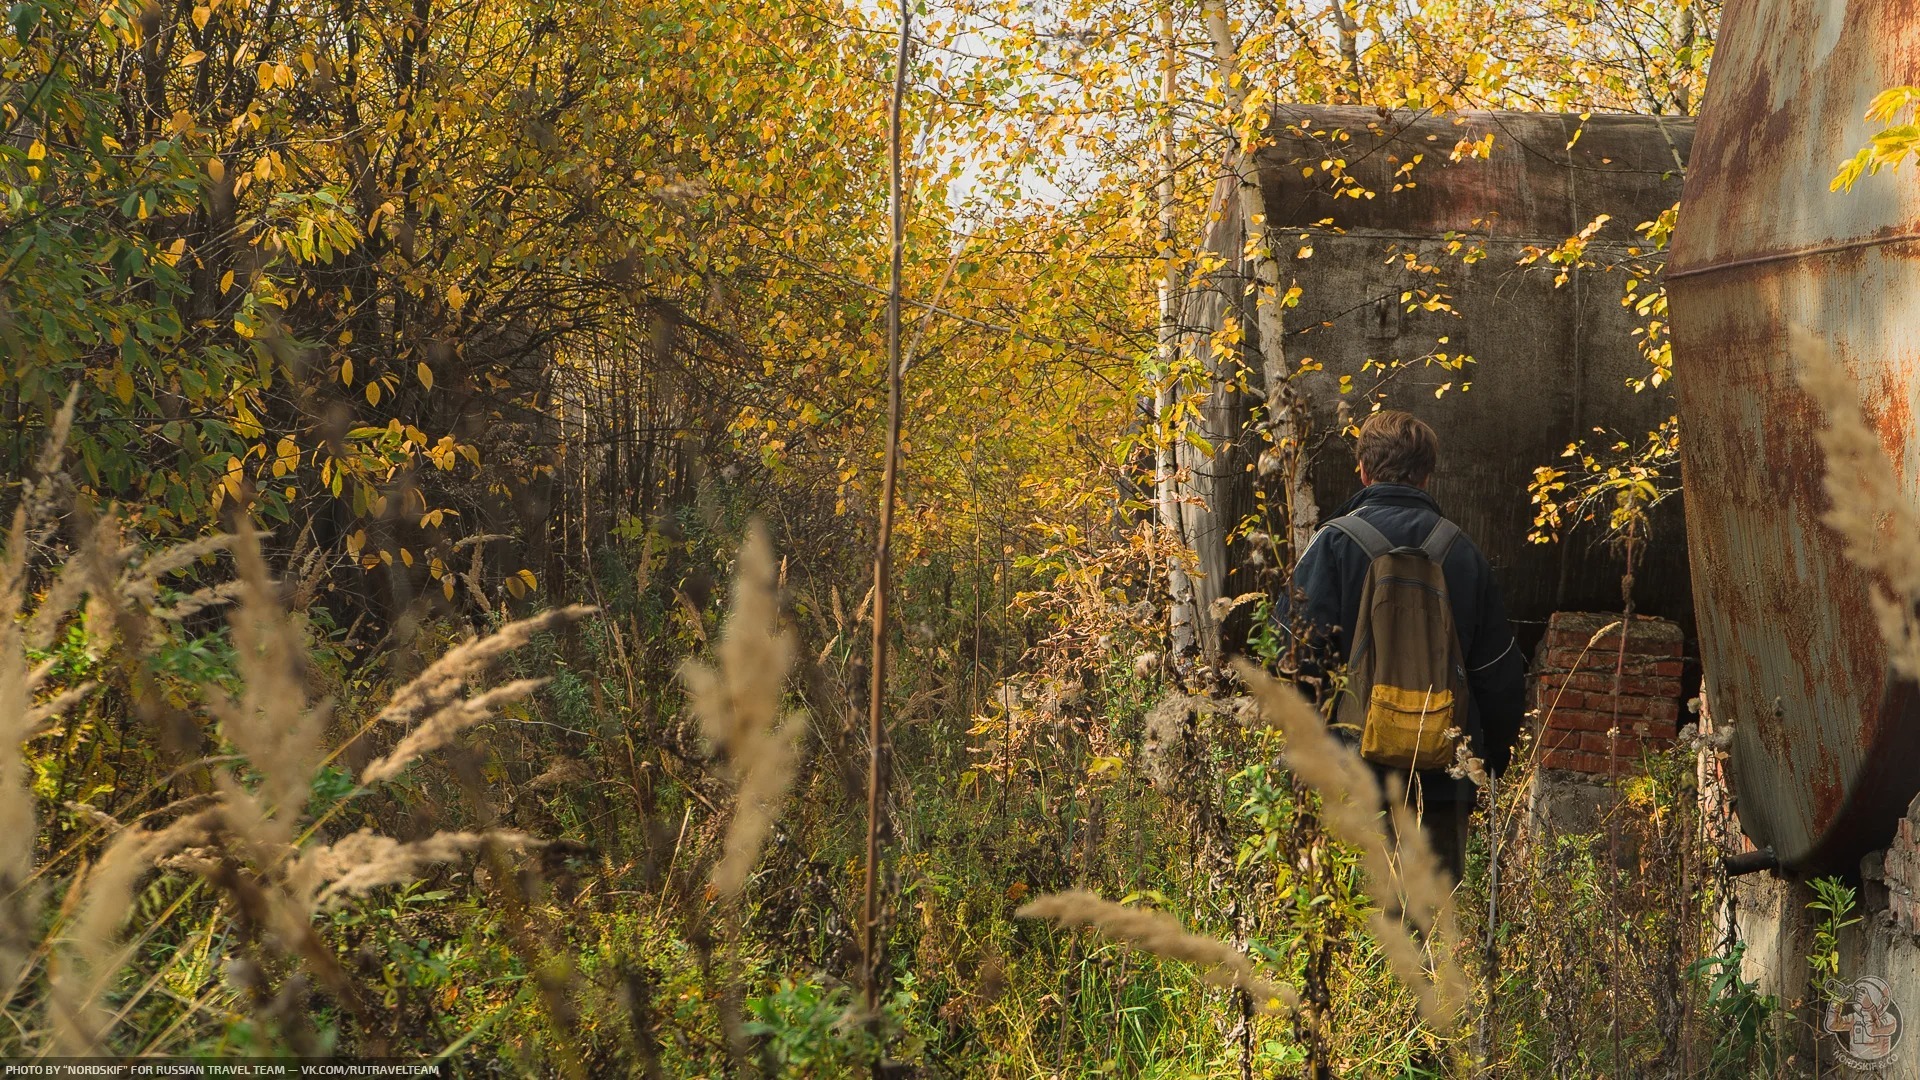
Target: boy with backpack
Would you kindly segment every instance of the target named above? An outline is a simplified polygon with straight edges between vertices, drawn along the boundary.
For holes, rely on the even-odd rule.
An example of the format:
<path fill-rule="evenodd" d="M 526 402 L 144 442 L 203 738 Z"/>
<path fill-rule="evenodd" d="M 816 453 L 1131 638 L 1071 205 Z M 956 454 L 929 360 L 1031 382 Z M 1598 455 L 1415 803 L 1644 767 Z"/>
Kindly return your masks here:
<path fill-rule="evenodd" d="M 1336 695 L 1333 723 L 1380 773 L 1396 773 L 1418 807 L 1434 850 L 1457 881 L 1463 871 L 1468 821 L 1475 795 L 1469 781 L 1448 776 L 1461 737 L 1495 775 L 1505 768 L 1524 713 L 1524 665 L 1487 558 L 1442 512 L 1426 488 L 1438 457 L 1437 439 L 1429 426 L 1405 411 L 1382 410 L 1362 424 L 1356 446 L 1362 489 L 1317 533 L 1295 567 L 1290 605 L 1296 605 L 1292 629 L 1303 643 L 1302 672 L 1317 675 L 1345 668 L 1345 684 L 1322 689 Z"/>

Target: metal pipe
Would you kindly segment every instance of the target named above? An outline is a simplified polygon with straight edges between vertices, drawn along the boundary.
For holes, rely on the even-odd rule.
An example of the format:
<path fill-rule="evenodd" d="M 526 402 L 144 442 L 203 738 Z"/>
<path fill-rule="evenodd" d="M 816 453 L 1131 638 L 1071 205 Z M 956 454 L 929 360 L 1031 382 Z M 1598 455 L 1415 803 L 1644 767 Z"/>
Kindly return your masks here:
<path fill-rule="evenodd" d="M 1779 859 L 1771 846 L 1726 857 L 1722 861 L 1724 871 L 1729 878 L 1763 871 L 1770 872 L 1779 870 Z"/>

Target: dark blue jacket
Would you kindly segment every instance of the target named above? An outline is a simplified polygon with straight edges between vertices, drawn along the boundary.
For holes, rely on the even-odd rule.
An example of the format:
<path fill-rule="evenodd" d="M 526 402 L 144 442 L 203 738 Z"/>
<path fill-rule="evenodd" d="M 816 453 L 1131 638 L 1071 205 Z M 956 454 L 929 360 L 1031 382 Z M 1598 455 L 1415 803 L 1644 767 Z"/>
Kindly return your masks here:
<path fill-rule="evenodd" d="M 1525 667 L 1487 558 L 1464 534 L 1449 549 L 1443 568 L 1467 672 L 1470 699 L 1465 730 L 1477 755 L 1496 773 L 1505 769 L 1525 711 Z M 1300 609 L 1286 622 L 1301 645 L 1302 669 L 1309 673 L 1346 663 L 1351 643 L 1348 632 L 1356 625 L 1369 560 L 1359 545 L 1340 531 L 1322 527 L 1296 566 L 1292 592 L 1303 598 Z M 1442 512 L 1426 490 L 1406 485 L 1379 483 L 1363 488 L 1335 516 L 1356 512 L 1395 545 L 1415 546 L 1424 541 Z M 1472 797 L 1464 781 L 1453 781 L 1442 769 L 1421 774 L 1426 799 L 1443 802 Z"/>

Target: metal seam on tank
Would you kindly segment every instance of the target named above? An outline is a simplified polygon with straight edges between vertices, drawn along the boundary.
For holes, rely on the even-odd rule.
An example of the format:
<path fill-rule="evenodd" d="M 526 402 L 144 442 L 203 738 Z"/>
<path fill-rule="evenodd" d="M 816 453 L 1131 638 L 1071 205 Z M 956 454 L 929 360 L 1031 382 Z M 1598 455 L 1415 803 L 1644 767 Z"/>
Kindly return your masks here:
<path fill-rule="evenodd" d="M 1920 230 L 1910 230 L 1901 233 L 1848 241 L 1836 244 L 1816 246 L 1675 270 L 1669 268 L 1663 276 L 1666 281 L 1679 280 L 1717 272 L 1786 261 L 1908 242 L 1920 241 Z"/>

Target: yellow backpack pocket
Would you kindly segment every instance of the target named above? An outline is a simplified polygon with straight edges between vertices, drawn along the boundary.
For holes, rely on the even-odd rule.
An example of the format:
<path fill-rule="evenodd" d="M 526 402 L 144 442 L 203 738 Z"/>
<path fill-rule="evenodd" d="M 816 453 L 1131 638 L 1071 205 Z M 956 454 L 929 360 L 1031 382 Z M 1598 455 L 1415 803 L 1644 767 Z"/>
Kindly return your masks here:
<path fill-rule="evenodd" d="M 1454 738 L 1449 732 L 1455 728 L 1454 695 L 1449 688 L 1414 690 L 1388 685 L 1377 684 L 1372 687 L 1362 734 L 1362 754 L 1368 760 L 1393 768 L 1431 769 L 1451 764 L 1454 756 Z"/>

